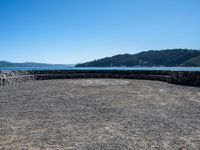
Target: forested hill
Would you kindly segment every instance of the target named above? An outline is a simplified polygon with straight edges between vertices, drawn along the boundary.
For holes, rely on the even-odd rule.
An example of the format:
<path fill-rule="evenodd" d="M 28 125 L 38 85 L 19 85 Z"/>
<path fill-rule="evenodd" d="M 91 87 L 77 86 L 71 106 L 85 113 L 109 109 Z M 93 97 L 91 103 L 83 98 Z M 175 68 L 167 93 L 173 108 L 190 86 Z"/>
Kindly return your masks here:
<path fill-rule="evenodd" d="M 168 49 L 164 50 L 154 50 L 146 51 L 135 54 L 124 54 L 116 55 L 112 57 L 108 57 L 88 62 L 76 65 L 76 67 L 120 67 L 127 66 L 125 67 L 138 66 L 165 66 L 174 67 L 178 66 L 195 67 L 200 66 L 200 50 L 179 49 L 178 49 Z"/>

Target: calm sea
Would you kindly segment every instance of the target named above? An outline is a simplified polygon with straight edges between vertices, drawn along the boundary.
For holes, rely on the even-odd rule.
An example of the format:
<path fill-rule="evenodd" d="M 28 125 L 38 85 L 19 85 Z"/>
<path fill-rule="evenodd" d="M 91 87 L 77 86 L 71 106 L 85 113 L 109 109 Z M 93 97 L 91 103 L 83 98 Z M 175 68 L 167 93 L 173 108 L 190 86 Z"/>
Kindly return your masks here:
<path fill-rule="evenodd" d="M 0 70 L 169 70 L 186 71 L 200 71 L 200 67 L 0 67 Z"/>

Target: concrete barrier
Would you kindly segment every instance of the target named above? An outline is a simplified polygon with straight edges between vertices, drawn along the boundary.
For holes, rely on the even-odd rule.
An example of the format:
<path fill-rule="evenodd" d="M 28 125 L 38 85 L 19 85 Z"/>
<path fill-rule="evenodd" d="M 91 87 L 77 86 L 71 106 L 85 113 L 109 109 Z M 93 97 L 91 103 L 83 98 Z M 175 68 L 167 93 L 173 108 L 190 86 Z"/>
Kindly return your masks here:
<path fill-rule="evenodd" d="M 200 86 L 200 71 L 173 71 L 151 70 L 153 71 L 145 70 L 33 70 L 29 71 L 0 71 L 0 86 L 2 86 L 16 83 L 25 82 L 32 80 L 42 80 L 57 79 L 61 79 L 82 78 L 116 78 L 133 79 L 154 80 L 162 81 L 170 83 L 185 85 L 196 86 Z"/>

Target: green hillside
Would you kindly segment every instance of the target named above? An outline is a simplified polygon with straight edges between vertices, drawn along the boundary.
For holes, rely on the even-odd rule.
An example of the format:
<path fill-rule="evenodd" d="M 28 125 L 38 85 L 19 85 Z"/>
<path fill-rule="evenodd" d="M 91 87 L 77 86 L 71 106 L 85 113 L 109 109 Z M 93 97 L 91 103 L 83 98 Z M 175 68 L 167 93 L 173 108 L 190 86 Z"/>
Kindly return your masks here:
<path fill-rule="evenodd" d="M 183 66 L 190 66 L 199 67 L 200 65 L 200 56 L 196 57 L 190 59 L 183 64 Z"/>
<path fill-rule="evenodd" d="M 116 55 L 112 57 L 108 57 L 88 62 L 76 65 L 76 67 L 118 67 L 125 66 L 129 67 L 134 66 L 166 66 L 170 67 L 183 66 L 189 66 L 191 67 L 196 66 L 200 66 L 200 52 L 199 50 L 179 49 L 167 49 L 165 50 L 154 50 L 146 51 L 135 54 L 126 54 Z"/>

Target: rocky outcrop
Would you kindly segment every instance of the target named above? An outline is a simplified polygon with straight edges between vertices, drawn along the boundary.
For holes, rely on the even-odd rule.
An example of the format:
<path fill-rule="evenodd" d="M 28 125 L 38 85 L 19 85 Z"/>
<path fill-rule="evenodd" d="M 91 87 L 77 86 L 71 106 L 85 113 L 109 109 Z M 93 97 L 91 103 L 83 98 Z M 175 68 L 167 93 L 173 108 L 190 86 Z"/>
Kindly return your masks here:
<path fill-rule="evenodd" d="M 36 70 L 32 71 L 0 71 L 0 86 L 29 81 L 32 80 L 41 80 L 56 79 L 60 79 L 81 78 L 115 78 L 134 79 L 155 80 L 162 81 L 170 83 L 185 85 L 198 86 L 200 86 L 200 71 L 159 71 L 157 70 L 153 71 L 141 70 Z"/>

